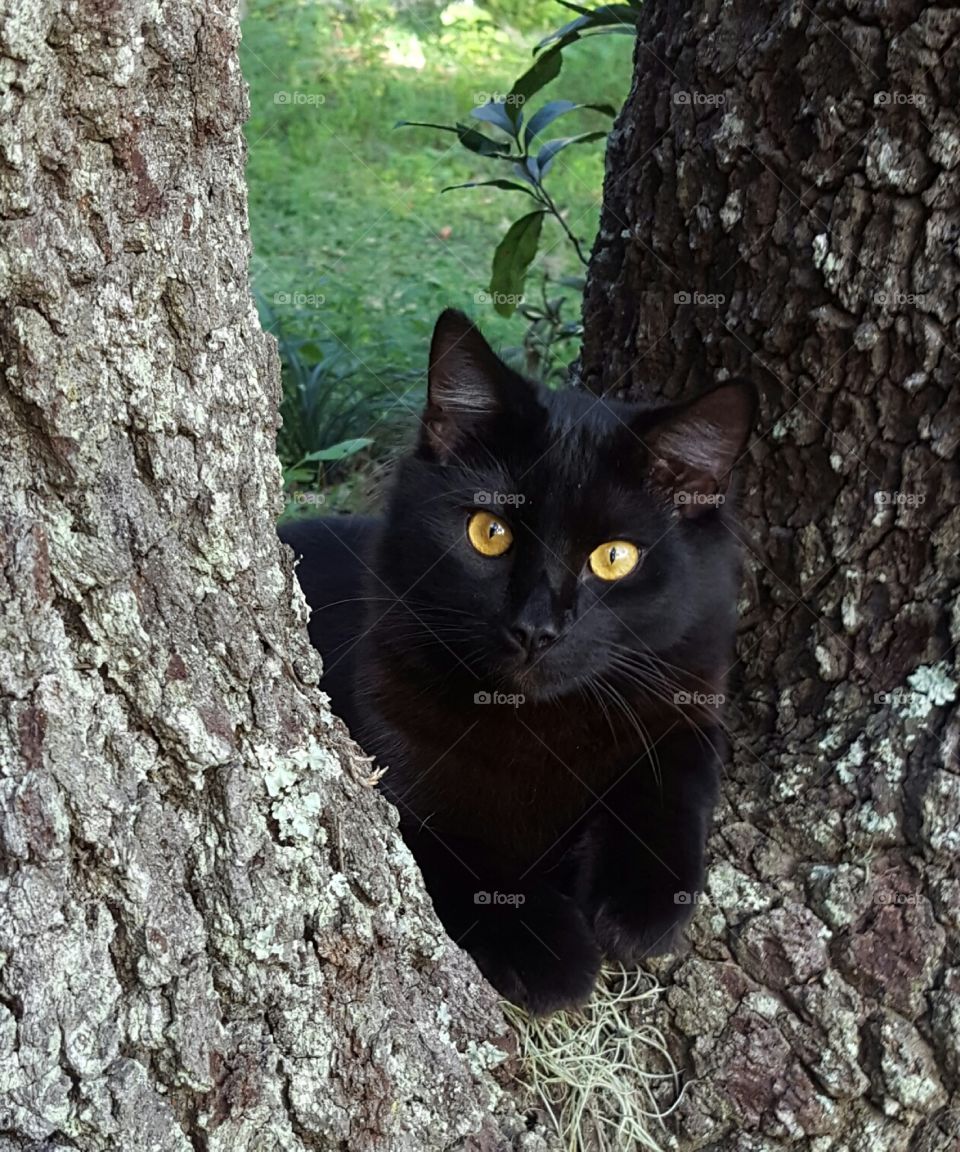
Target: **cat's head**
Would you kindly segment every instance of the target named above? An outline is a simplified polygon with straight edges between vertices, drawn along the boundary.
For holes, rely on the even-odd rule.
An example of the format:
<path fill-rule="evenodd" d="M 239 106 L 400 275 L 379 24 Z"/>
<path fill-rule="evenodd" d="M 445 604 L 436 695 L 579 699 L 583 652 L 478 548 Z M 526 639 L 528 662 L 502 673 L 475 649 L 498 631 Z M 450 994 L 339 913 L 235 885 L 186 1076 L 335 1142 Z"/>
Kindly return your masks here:
<path fill-rule="evenodd" d="M 397 650 L 449 679 L 521 693 L 531 700 L 553 699 L 574 692 L 599 676 L 613 682 L 653 654 L 678 666 L 711 670 L 729 660 L 738 577 L 737 542 L 729 516 L 732 470 L 745 448 L 755 412 L 755 389 L 744 381 L 728 381 L 686 403 L 654 408 L 609 401 L 579 391 L 551 392 L 531 383 L 503 364 L 465 315 L 448 310 L 438 320 L 431 349 L 427 400 L 418 445 L 399 467 L 380 545 L 378 568 L 407 608 L 390 613 Z"/>

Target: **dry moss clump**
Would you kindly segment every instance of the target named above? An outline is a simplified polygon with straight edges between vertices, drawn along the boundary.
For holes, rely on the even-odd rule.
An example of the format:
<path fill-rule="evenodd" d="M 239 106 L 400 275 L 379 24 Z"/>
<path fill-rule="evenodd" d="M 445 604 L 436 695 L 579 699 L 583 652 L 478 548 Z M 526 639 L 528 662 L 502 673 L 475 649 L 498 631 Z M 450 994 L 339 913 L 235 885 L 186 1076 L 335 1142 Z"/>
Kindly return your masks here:
<path fill-rule="evenodd" d="M 605 967 L 592 1000 L 582 1009 L 536 1020 L 511 1004 L 504 1009 L 519 1038 L 522 1078 L 552 1122 L 565 1152 L 633 1152 L 638 1149 L 660 1152 L 673 1144 L 664 1120 L 676 1107 L 681 1097 L 680 1078 L 663 1037 L 650 1018 L 661 989 L 655 978 L 647 971 Z M 671 1082 L 669 1107 L 662 1108 L 664 1082 Z"/>

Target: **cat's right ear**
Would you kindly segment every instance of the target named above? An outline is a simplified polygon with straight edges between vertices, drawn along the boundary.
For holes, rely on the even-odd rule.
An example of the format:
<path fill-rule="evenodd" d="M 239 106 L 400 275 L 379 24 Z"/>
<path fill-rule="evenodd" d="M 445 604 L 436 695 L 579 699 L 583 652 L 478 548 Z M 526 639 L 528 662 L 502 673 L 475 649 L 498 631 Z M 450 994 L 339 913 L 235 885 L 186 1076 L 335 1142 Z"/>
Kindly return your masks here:
<path fill-rule="evenodd" d="M 513 375 L 489 346 L 480 332 L 462 312 L 449 309 L 441 313 L 434 330 L 430 351 L 427 404 L 423 416 L 424 439 L 427 445 L 441 460 L 451 459 L 468 436 L 474 435 L 504 409 L 504 377 Z"/>
<path fill-rule="evenodd" d="M 690 401 L 667 407 L 656 413 L 654 423 L 644 429 L 641 437 L 648 451 L 650 475 L 654 483 L 672 493 L 678 513 L 685 517 L 696 517 L 716 504 L 715 497 L 726 492 L 730 484 L 732 470 L 744 452 L 755 420 L 758 393 L 751 382 L 739 378 L 725 381 Z"/>

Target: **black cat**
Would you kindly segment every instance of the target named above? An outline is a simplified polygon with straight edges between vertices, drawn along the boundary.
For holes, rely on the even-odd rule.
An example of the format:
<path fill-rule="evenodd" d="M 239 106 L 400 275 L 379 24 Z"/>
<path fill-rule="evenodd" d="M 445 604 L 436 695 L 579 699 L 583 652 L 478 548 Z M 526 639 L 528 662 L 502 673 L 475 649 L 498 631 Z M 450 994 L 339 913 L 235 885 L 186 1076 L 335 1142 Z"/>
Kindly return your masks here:
<path fill-rule="evenodd" d="M 464 315 L 448 310 L 438 320 L 431 350 L 427 404 L 417 447 L 401 461 L 383 518 L 335 517 L 286 524 L 279 533 L 301 558 L 297 574 L 312 611 L 309 636 L 324 658 L 323 686 L 361 744 L 387 770 L 381 786 L 399 810 L 402 828 L 444 925 L 505 997 L 538 1013 L 575 1005 L 589 996 L 603 955 L 625 962 L 673 949 L 702 881 L 704 845 L 717 795 L 723 745 L 720 713 L 725 671 L 732 662 L 739 569 L 737 542 L 728 525 L 730 472 L 744 448 L 754 418 L 755 390 L 745 381 L 725 382 L 688 403 L 655 408 L 605 401 L 579 391 L 548 392 L 509 370 Z"/>

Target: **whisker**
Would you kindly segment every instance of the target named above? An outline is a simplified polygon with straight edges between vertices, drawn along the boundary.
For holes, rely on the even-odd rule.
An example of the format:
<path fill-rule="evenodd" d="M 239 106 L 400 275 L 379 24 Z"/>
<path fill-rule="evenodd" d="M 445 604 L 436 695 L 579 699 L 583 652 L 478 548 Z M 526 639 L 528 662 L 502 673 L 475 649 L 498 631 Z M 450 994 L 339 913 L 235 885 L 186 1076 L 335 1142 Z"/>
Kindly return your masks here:
<path fill-rule="evenodd" d="M 714 746 L 691 715 L 682 709 L 675 699 L 655 683 L 651 683 L 643 678 L 643 670 L 618 663 L 618 658 L 614 656 L 613 661 L 623 676 L 635 687 L 648 694 L 676 712 L 679 717 L 693 733 L 705 751 L 715 751 Z M 729 736 L 729 732 L 719 713 L 713 722 Z M 668 686 L 674 688 L 675 692 L 684 690 L 671 682 Z"/>
<path fill-rule="evenodd" d="M 651 740 L 649 733 L 638 715 L 621 693 L 602 676 L 598 676 L 598 683 L 608 691 L 640 738 L 644 746 L 645 754 L 651 765 L 658 787 L 662 788 L 662 778 L 661 767 L 655 744 Z"/>

